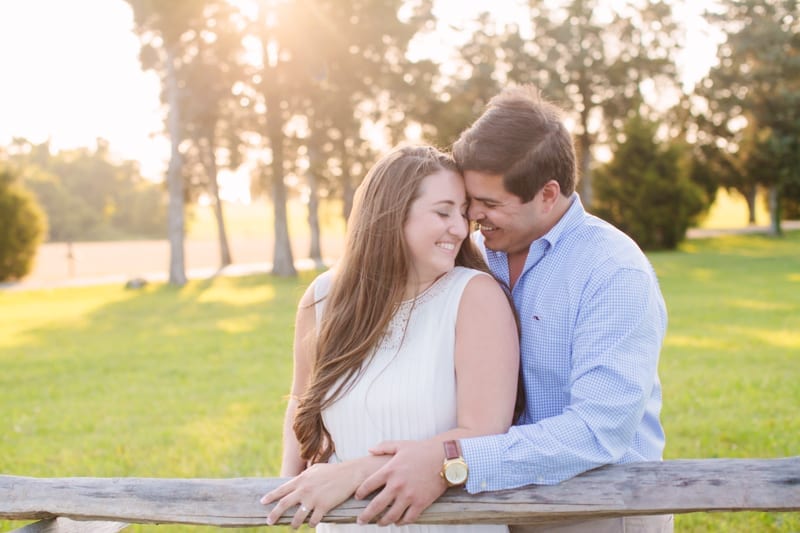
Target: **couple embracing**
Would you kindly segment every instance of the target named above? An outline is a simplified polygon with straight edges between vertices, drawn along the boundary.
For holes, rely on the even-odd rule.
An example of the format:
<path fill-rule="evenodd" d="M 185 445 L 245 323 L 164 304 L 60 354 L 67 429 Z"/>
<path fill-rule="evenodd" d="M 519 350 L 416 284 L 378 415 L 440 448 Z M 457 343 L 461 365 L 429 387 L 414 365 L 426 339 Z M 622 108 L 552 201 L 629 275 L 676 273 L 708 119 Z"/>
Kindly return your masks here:
<path fill-rule="evenodd" d="M 452 156 L 424 146 L 396 148 L 375 164 L 358 189 L 342 258 L 335 268 L 317 277 L 299 302 L 295 332 L 293 384 L 285 418 L 281 475 L 294 478 L 261 498 L 264 504 L 275 504 L 266 518 L 271 525 L 286 511 L 294 512 L 293 527 L 305 522 L 321 531 L 363 531 L 380 526 L 411 532 L 506 532 L 507 525 L 431 526 L 413 524 L 421 512 L 449 487 L 460 486 L 471 493 L 537 484 L 554 484 L 604 464 L 661 460 L 664 443 L 658 361 L 668 318 L 655 273 L 637 244 L 613 226 L 585 212 L 575 188 L 577 179 L 574 147 L 559 110 L 530 87 L 508 88 L 491 100 L 483 114 L 454 144 Z M 511 532 L 558 531 L 672 531 L 672 516 L 642 516 L 537 526 L 512 526 Z M 320 523 L 325 513 L 351 496 L 363 498 L 376 493 L 354 526 Z M 470 239 L 470 220 L 479 228 Z"/>

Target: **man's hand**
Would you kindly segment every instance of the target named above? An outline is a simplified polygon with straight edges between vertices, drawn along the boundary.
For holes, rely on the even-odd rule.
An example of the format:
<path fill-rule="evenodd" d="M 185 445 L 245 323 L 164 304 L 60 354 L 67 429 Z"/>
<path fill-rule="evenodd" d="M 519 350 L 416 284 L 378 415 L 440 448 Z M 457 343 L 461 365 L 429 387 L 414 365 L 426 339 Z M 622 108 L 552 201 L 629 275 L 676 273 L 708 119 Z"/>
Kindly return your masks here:
<path fill-rule="evenodd" d="M 441 442 L 434 440 L 425 441 L 390 441 L 382 443 L 369 451 L 374 455 L 395 455 L 388 463 L 365 480 L 355 492 L 355 498 L 362 499 L 381 487 L 383 488 L 360 514 L 357 521 L 360 525 L 368 523 L 385 510 L 377 523 L 383 527 L 392 523 L 403 525 L 414 522 L 425 509 L 444 493 L 447 487 L 440 474 L 444 458 L 444 450 Z"/>

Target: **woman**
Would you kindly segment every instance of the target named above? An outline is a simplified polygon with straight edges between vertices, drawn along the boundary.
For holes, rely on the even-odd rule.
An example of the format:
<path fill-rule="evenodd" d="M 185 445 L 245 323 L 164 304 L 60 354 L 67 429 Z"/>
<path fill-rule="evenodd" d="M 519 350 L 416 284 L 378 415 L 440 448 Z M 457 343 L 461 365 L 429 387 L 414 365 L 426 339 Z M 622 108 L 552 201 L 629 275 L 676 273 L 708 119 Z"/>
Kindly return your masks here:
<path fill-rule="evenodd" d="M 501 287 L 487 272 L 482 257 L 468 239 L 467 202 L 463 180 L 451 158 L 430 147 L 403 147 L 391 151 L 372 168 L 358 190 L 343 257 L 338 267 L 317 277 L 301 299 L 297 313 L 292 391 L 284 423 L 284 448 L 281 476 L 298 476 L 263 497 L 262 504 L 280 500 L 266 520 L 271 524 L 289 507 L 297 506 L 292 523 L 295 528 L 306 520 L 315 527 L 326 512 L 350 497 L 361 482 L 389 459 L 369 454 L 369 447 L 386 440 L 435 439 L 442 441 L 483 434 L 506 432 L 511 423 L 516 394 L 519 358 L 518 336 L 512 309 Z M 412 526 L 398 528 L 404 531 L 507 531 L 506 526 Z M 362 526 L 321 524 L 320 531 L 366 531 Z"/>

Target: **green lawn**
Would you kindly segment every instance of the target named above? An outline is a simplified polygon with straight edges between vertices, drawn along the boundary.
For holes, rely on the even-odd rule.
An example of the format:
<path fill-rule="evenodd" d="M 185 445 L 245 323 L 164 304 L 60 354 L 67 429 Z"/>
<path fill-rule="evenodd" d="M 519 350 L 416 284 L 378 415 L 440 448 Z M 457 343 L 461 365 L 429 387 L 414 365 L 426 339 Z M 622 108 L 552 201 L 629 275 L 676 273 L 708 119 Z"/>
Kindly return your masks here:
<path fill-rule="evenodd" d="M 0 293 L 0 473 L 49 477 L 77 476 L 210 477 L 273 476 L 278 472 L 281 419 L 291 371 L 291 340 L 295 303 L 314 274 L 304 273 L 298 281 L 261 276 L 195 281 L 180 291 L 156 284 L 135 292 L 112 286 Z M 800 429 L 800 269 L 800 232 L 791 232 L 782 240 L 762 236 L 730 237 L 688 242 L 680 251 L 650 254 L 661 280 L 670 313 L 670 327 L 660 367 L 665 399 L 663 418 L 668 437 L 666 458 L 797 456 Z M 717 513 L 678 516 L 676 531 L 800 531 L 800 514 Z M 213 528 L 137 525 L 134 530 L 149 532 L 184 531 L 198 532 Z M 0 522 L 2 532 L 23 524 Z"/>
<path fill-rule="evenodd" d="M 667 435 L 665 458 L 754 457 L 800 456 L 800 302 L 800 232 L 788 232 L 783 240 L 762 236 L 735 236 L 684 243 L 681 252 L 649 254 L 659 275 L 669 311 L 670 323 L 660 366 L 665 398 L 662 417 Z M 677 517 L 677 531 L 800 531 L 800 513 L 693 514 Z"/>
<path fill-rule="evenodd" d="M 291 372 L 291 341 L 295 305 L 312 275 L 306 274 L 299 280 L 284 280 L 261 277 L 227 278 L 191 283 L 181 291 L 162 286 L 151 286 L 141 291 L 128 291 L 116 286 L 9 293 L 0 293 L 0 406 L 0 473 L 52 477 L 73 476 L 214 477 L 275 476 L 279 470 L 281 421 Z M 161 526 L 157 531 L 181 530 L 198 532 L 198 528 Z M 0 530 L 11 530 L 14 524 L 0 522 Z"/>

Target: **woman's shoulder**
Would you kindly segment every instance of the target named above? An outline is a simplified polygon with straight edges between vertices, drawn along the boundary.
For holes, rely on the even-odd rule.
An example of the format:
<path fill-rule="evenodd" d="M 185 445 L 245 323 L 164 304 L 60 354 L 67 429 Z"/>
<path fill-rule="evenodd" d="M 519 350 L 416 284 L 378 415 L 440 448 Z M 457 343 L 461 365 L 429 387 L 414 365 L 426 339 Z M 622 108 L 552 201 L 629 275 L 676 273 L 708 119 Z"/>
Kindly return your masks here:
<path fill-rule="evenodd" d="M 506 300 L 503 289 L 499 282 L 490 274 L 481 270 L 457 266 L 448 275 L 449 281 L 445 283 L 450 293 L 457 296 L 462 303 L 466 301 L 472 304 L 484 301 L 488 302 L 493 301 Z"/>
<path fill-rule="evenodd" d="M 459 305 L 458 318 L 458 323 L 470 328 L 475 327 L 479 328 L 483 331 L 490 330 L 504 331 L 506 329 L 493 327 L 498 323 L 515 325 L 513 304 L 506 290 L 501 283 L 488 273 L 475 270 L 473 275 L 469 278 L 463 290 Z"/>
<path fill-rule="evenodd" d="M 333 270 L 328 269 L 317 276 L 312 283 L 314 295 L 316 300 L 323 298 L 329 293 L 333 277 Z"/>
<path fill-rule="evenodd" d="M 467 279 L 477 276 L 485 276 L 493 279 L 491 275 L 484 271 L 468 267 L 462 266 L 455 266 L 453 274 L 458 277 L 463 277 Z"/>
<path fill-rule="evenodd" d="M 464 280 L 468 286 L 474 285 L 479 286 L 491 286 L 495 285 L 499 287 L 499 284 L 493 276 L 487 272 L 481 270 L 460 266 L 456 266 L 453 273 L 455 278 Z"/>
<path fill-rule="evenodd" d="M 323 300 L 329 294 L 332 282 L 333 276 L 332 270 L 328 270 L 318 275 L 306 288 L 300 302 L 300 307 L 310 307 Z"/>
<path fill-rule="evenodd" d="M 504 291 L 500 282 L 489 273 L 484 271 L 470 268 L 457 266 L 458 276 L 462 278 L 464 283 L 463 295 L 475 299 L 479 299 L 483 297 L 489 297 L 497 295 L 503 295 Z"/>

